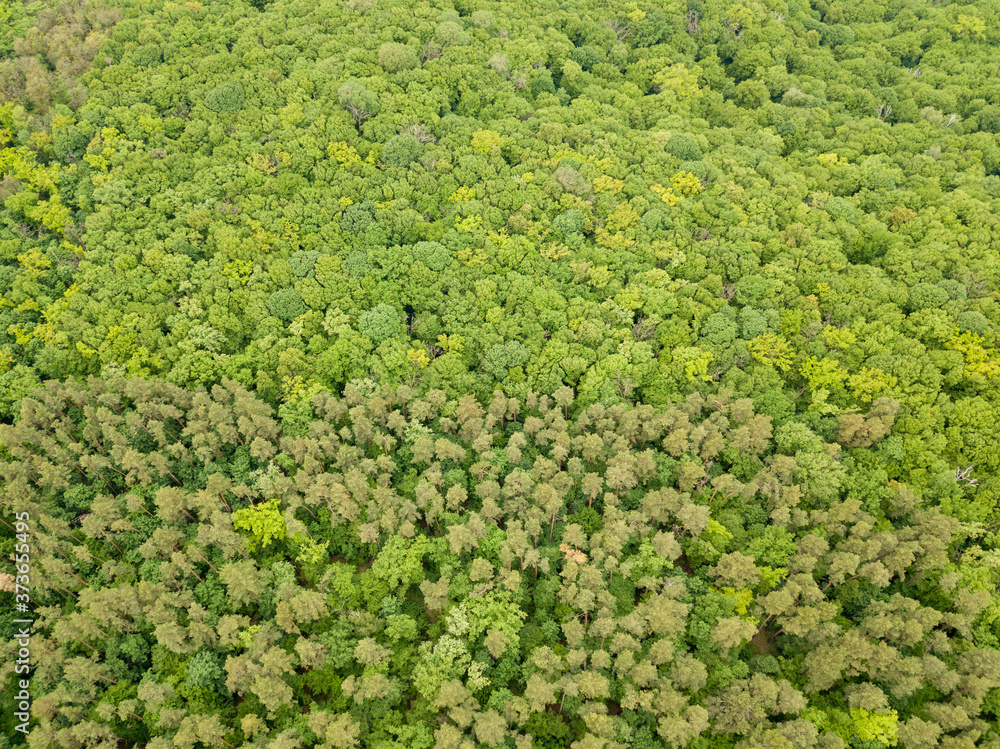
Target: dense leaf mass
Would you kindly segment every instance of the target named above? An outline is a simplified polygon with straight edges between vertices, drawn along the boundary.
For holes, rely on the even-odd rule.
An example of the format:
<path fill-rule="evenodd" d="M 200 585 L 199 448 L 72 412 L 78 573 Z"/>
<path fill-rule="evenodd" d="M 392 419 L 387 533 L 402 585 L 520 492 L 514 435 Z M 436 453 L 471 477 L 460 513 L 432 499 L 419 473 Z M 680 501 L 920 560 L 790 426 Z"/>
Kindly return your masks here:
<path fill-rule="evenodd" d="M 193 391 L 152 379 L 90 380 L 87 386 L 54 383 L 22 403 L 18 425 L 2 427 L 4 504 L 28 510 L 40 530 L 32 580 L 41 607 L 34 637 L 38 718 L 31 745 L 88 746 L 121 738 L 146 746 L 272 745 L 282 735 L 295 746 L 374 746 L 435 745 L 633 746 L 640 736 L 652 746 L 817 747 L 921 745 L 926 717 L 937 719 L 944 741 L 993 747 L 1000 675 L 993 555 L 981 544 L 982 527 L 961 523 L 896 481 L 867 496 L 849 489 L 868 478 L 854 460 L 890 432 L 899 404 L 879 398 L 868 414 L 842 416 L 832 437 L 793 420 L 780 425 L 728 390 L 693 395 L 665 410 L 623 404 L 578 406 L 568 386 L 548 396 L 449 399 L 443 391 L 348 386 L 342 399 L 323 392 L 293 403 L 309 414 L 307 422 L 284 419 L 235 381 Z"/>
<path fill-rule="evenodd" d="M 1000 749 L 1000 27 L 1000 3 L 919 1 L 659 0 L 655 2 L 427 0 L 0 1 L 0 590 L 13 589 L 21 547 L 12 513 L 31 514 L 32 718 L 26 739 L 0 710 L 0 746 L 99 748 L 626 749 Z M 0 678 L 13 687 L 15 608 L 0 611 Z"/>

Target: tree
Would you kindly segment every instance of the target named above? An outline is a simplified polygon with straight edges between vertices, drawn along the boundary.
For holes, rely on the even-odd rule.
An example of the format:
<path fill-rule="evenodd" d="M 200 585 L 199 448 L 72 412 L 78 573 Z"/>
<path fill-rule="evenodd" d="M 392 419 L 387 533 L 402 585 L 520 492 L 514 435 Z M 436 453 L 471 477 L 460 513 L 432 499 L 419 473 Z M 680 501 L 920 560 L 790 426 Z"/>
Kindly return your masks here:
<path fill-rule="evenodd" d="M 284 519 L 278 509 L 279 503 L 277 499 L 271 499 L 264 503 L 240 510 L 233 513 L 233 526 L 239 530 L 247 530 L 250 534 L 250 551 L 259 546 L 266 549 L 275 539 L 283 539 L 287 533 Z"/>
<path fill-rule="evenodd" d="M 388 72 L 393 73 L 417 67 L 419 61 L 415 52 L 405 44 L 395 43 L 385 43 L 378 48 L 378 62 Z"/>
<path fill-rule="evenodd" d="M 290 322 L 306 311 L 306 306 L 301 296 L 295 289 L 285 288 L 274 292 L 268 297 L 267 307 L 271 314 L 286 323 Z"/>
<path fill-rule="evenodd" d="M 218 113 L 234 113 L 243 109 L 245 101 L 245 92 L 240 82 L 231 82 L 220 85 L 209 92 L 205 99 L 205 105 L 211 110 Z"/>
<path fill-rule="evenodd" d="M 250 560 L 226 564 L 220 570 L 220 577 L 226 586 L 230 597 L 237 606 L 255 602 L 265 590 L 271 576 L 260 569 Z"/>
<path fill-rule="evenodd" d="M 737 551 L 724 554 L 720 558 L 714 570 L 714 577 L 719 584 L 728 585 L 738 589 L 756 586 L 760 579 L 760 571 L 756 565 L 753 558 Z"/>
<path fill-rule="evenodd" d="M 367 336 L 373 341 L 377 343 L 398 334 L 399 322 L 399 317 L 395 308 L 385 303 L 380 303 L 362 314 L 359 320 L 359 329 L 362 334 Z"/>
<path fill-rule="evenodd" d="M 423 146 L 414 135 L 407 133 L 401 133 L 388 141 L 382 151 L 382 157 L 388 167 L 405 167 L 419 159 L 423 152 Z"/>

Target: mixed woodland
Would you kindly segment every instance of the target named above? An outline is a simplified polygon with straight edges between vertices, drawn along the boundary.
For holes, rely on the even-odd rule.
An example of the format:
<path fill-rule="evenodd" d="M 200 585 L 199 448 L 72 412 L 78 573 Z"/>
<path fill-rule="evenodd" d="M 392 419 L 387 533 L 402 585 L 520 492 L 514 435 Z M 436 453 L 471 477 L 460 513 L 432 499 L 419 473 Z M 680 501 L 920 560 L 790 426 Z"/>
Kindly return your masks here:
<path fill-rule="evenodd" d="M 6 706 L 0 712 L 0 747 L 91 749 L 477 749 L 1000 749 L 1000 55 L 1000 0 L 651 0 L 647 2 L 434 0 L 0 1 L 0 589 L 0 677 L 5 695 L 16 692 L 13 587 L 30 546 L 32 720 L 25 735 Z M 30 515 L 30 535 L 19 538 L 15 512 Z"/>

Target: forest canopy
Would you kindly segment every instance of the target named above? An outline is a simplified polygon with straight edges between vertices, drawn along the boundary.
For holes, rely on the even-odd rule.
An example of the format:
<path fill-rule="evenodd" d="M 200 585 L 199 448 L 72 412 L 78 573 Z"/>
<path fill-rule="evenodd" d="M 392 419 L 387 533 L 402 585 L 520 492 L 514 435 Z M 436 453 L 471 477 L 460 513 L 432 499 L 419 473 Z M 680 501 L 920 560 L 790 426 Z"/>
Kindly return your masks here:
<path fill-rule="evenodd" d="M 0 588 L 16 570 L 15 512 L 31 514 L 32 711 L 28 737 L 0 710 L 0 746 L 92 748 L 467 749 L 472 747 L 606 749 L 1000 749 L 1000 1 L 657 0 L 648 3 L 349 0 L 150 0 L 0 0 Z M 3 597 L 0 654 L 14 654 L 15 610 Z M 5 695 L 13 681 L 13 657 L 0 660 Z"/>
<path fill-rule="evenodd" d="M 856 460 L 891 429 L 899 404 L 880 398 L 861 419 L 843 416 L 833 440 L 793 420 L 781 426 L 727 389 L 692 395 L 666 410 L 623 404 L 578 406 L 569 386 L 543 396 L 449 399 L 444 391 L 348 385 L 342 398 L 318 392 L 281 416 L 234 380 L 192 391 L 157 379 L 91 380 L 85 386 L 54 382 L 22 403 L 18 424 L 0 428 L 9 459 L 0 465 L 7 504 L 28 510 L 40 528 L 33 594 L 45 600 L 34 633 L 37 725 L 28 739 L 31 746 L 103 746 L 119 741 L 161 749 L 182 746 L 458 747 L 468 745 L 644 747 L 730 746 L 849 747 L 996 744 L 1000 689 L 995 551 L 983 542 L 983 526 L 954 520 L 902 483 L 891 481 L 869 494 L 854 489 L 869 479 Z"/>

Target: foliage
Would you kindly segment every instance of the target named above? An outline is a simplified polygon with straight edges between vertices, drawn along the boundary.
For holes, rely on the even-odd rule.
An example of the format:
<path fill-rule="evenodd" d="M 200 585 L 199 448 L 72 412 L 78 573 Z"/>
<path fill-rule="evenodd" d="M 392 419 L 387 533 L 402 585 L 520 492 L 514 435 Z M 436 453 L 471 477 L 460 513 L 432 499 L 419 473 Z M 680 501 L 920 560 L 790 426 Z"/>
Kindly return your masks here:
<path fill-rule="evenodd" d="M 557 747 L 993 747 L 997 744 L 1000 332 L 1000 30 L 995 2 L 558 3 L 460 4 L 363 0 L 333 3 L 121 3 L 0 0 L 0 503 L 4 557 L 15 554 L 14 511 L 32 514 L 32 746 Z M 2 651 L 13 664 L 16 626 L 6 616 Z"/>
<path fill-rule="evenodd" d="M 749 747 L 791 734 L 813 749 L 837 739 L 859 747 L 910 745 L 927 716 L 991 715 L 1000 683 L 1000 651 L 995 631 L 997 564 L 978 524 L 959 522 L 897 480 L 878 487 L 879 502 L 859 499 L 892 426 L 900 405 L 889 397 L 875 401 L 867 414 L 843 414 L 834 433 L 815 418 L 791 418 L 780 426 L 725 388 L 662 407 L 576 403 L 571 390 L 486 400 L 351 382 L 340 396 L 316 389 L 306 429 L 287 433 L 271 407 L 234 381 L 190 390 L 155 379 L 91 379 L 88 385 L 52 382 L 22 400 L 18 424 L 0 427 L 3 510 L 25 506 L 38 523 L 32 565 L 38 621 L 31 637 L 53 656 L 32 682 L 52 709 L 40 714 L 31 734 L 67 736 L 81 725 L 76 698 L 98 702 L 84 726 L 105 736 L 176 742 L 201 725 L 208 736 L 309 734 L 290 717 L 307 711 L 314 735 L 345 736 L 376 746 L 386 734 L 467 736 L 494 746 L 503 735 L 571 745 L 597 733 L 626 736 L 646 721 L 644 703 L 665 705 L 650 733 L 675 743 L 726 741 Z M 938 737 L 971 738 L 965 723 L 940 721 Z M 404 732 L 394 715 L 402 702 L 411 705 Z M 71 559 L 47 551 L 57 545 L 73 545 Z M 261 492 L 273 499 L 245 505 Z"/>
<path fill-rule="evenodd" d="M 267 299 L 267 308 L 272 315 L 287 323 L 291 321 L 306 311 L 306 307 L 299 292 L 291 288 L 275 290 Z"/>
<path fill-rule="evenodd" d="M 214 112 L 223 113 L 234 113 L 239 111 L 243 108 L 245 101 L 245 93 L 243 87 L 236 81 L 218 86 L 208 93 L 205 98 L 205 105 Z"/>
<path fill-rule="evenodd" d="M 385 303 L 381 303 L 361 314 L 359 321 L 359 329 L 362 334 L 366 335 L 377 343 L 397 334 L 399 325 L 399 317 L 395 308 Z"/>
<path fill-rule="evenodd" d="M 412 134 L 404 133 L 394 137 L 388 141 L 382 151 L 382 157 L 388 167 L 404 167 L 417 160 L 423 152 L 423 146 Z"/>
<path fill-rule="evenodd" d="M 280 540 L 287 535 L 285 523 L 279 508 L 279 502 L 275 497 L 266 502 L 247 508 L 239 510 L 233 513 L 233 525 L 236 529 L 247 531 L 250 535 L 250 548 L 260 547 L 265 548 L 275 540 Z"/>

